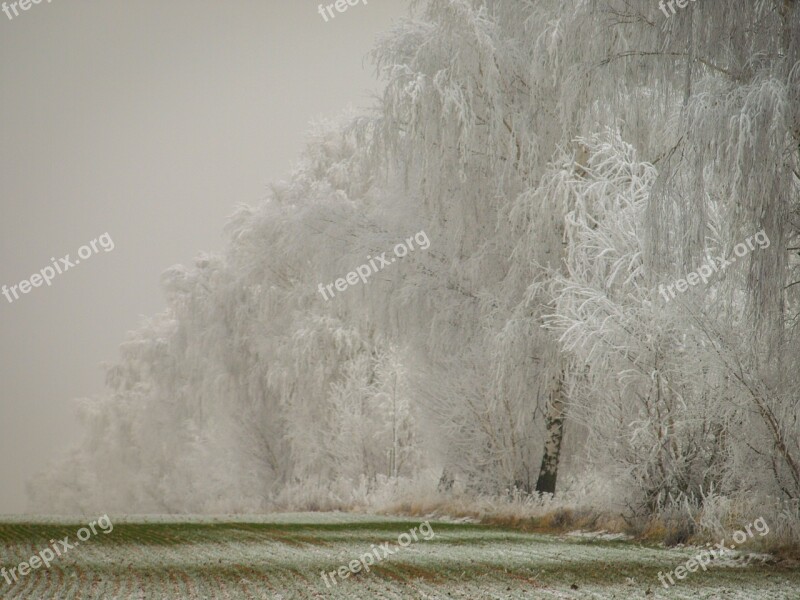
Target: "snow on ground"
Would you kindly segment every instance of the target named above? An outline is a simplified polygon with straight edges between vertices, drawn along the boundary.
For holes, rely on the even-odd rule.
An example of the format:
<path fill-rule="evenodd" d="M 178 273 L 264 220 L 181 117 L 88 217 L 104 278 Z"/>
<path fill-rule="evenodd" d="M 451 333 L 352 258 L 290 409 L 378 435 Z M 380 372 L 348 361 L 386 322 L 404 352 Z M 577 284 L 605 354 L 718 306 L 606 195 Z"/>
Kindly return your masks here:
<path fill-rule="evenodd" d="M 69 551 L 48 570 L 37 570 L 10 587 L 0 578 L 0 598 L 77 600 L 252 599 L 286 600 L 312 598 L 357 599 L 520 599 L 524 598 L 561 599 L 691 598 L 737 600 L 800 599 L 800 571 L 754 563 L 747 566 L 726 564 L 691 574 L 668 592 L 659 585 L 658 571 L 671 571 L 697 553 L 695 548 L 664 549 L 623 540 L 530 534 L 472 524 L 439 521 L 431 522 L 435 535 L 429 542 L 421 538 L 405 549 L 397 548 L 397 536 L 419 525 L 419 521 L 358 515 L 305 514 L 233 519 L 192 517 L 170 522 L 158 517 L 149 522 L 116 520 L 113 532 L 96 536 Z M 56 524 L 31 524 L 18 520 L 0 525 L 0 565 L 8 570 L 47 546 L 52 539 L 74 538 L 81 521 L 62 519 Z M 398 551 L 374 565 L 369 573 L 361 572 L 328 589 L 320 576 L 321 571 L 331 572 L 385 542 Z"/>
<path fill-rule="evenodd" d="M 630 536 L 620 533 L 610 533 L 603 530 L 598 532 L 577 530 L 565 534 L 569 537 L 575 537 L 589 539 L 594 539 L 604 541 L 615 541 L 627 539 L 631 539 Z"/>

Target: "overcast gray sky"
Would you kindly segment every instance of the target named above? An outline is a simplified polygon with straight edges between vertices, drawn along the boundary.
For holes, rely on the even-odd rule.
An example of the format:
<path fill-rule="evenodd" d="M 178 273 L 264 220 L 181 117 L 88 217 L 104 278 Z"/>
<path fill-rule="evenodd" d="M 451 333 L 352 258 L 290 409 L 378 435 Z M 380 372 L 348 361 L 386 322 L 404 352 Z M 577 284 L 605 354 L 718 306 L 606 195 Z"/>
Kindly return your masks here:
<path fill-rule="evenodd" d="M 158 284 L 161 272 L 175 263 L 188 263 L 201 250 L 221 250 L 224 221 L 238 203 L 256 204 L 265 197 L 267 183 L 285 177 L 299 153 L 310 118 L 337 114 L 348 105 L 367 106 L 378 85 L 366 56 L 377 35 L 406 13 L 407 0 L 374 0 L 354 6 L 325 23 L 312 0 L 136 0 L 55 0 L 35 5 L 12 20 L 0 14 L 0 285 L 13 286 L 69 252 L 73 259 L 80 246 L 108 231 L 117 248 L 98 254 L 11 303 L 0 295 L 0 514 L 25 510 L 25 481 L 77 440 L 81 428 L 74 415 L 74 400 L 98 394 L 103 388 L 102 362 L 115 360 L 125 332 L 166 306 Z"/>

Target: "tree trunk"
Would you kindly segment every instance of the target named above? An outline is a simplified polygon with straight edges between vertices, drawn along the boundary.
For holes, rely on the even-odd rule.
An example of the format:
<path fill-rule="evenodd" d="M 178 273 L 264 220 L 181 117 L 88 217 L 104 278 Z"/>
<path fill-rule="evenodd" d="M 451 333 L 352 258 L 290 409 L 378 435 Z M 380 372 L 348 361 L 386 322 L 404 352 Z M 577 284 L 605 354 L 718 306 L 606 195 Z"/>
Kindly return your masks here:
<path fill-rule="evenodd" d="M 438 492 L 448 492 L 453 489 L 454 481 L 454 477 L 451 473 L 448 467 L 444 467 L 438 486 Z"/>
<path fill-rule="evenodd" d="M 558 472 L 559 461 L 564 430 L 565 410 L 566 403 L 564 399 L 562 382 L 564 374 L 563 370 L 551 392 L 545 420 L 546 436 L 540 472 L 536 485 L 536 491 L 540 493 L 546 492 L 551 494 L 555 493 Z"/>

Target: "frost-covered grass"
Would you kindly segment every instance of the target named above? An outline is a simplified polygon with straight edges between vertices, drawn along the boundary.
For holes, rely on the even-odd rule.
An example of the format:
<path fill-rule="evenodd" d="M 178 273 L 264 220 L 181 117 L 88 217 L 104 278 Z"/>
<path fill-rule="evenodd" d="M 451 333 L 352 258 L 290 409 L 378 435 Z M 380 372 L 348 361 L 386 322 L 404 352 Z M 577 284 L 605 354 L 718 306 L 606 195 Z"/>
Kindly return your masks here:
<path fill-rule="evenodd" d="M 278 512 L 260 515 L 250 514 L 212 515 L 137 515 L 111 516 L 111 521 L 115 524 L 182 524 L 251 523 L 278 524 L 282 523 L 301 524 L 353 523 L 364 522 L 397 521 L 394 517 L 363 513 L 329 511 L 331 512 Z M 55 515 L 39 515 L 33 516 L 23 515 L 0 515 L 0 524 L 28 523 L 66 525 L 82 523 L 73 516 Z M 86 519 L 87 523 L 93 519 Z"/>
<path fill-rule="evenodd" d="M 671 571 L 698 551 L 690 549 L 669 549 L 595 537 L 541 535 L 466 523 L 432 521 L 435 537 L 429 541 L 419 541 L 376 564 L 370 573 L 360 573 L 328 590 L 320 578 L 320 571 L 331 571 L 369 551 L 372 544 L 397 541 L 397 536 L 419 525 L 419 521 L 347 515 L 292 514 L 255 519 L 187 518 L 175 520 L 116 519 L 113 533 L 98 536 L 70 551 L 47 571 L 36 571 L 11 588 L 0 578 L 1 599 L 160 599 L 425 598 L 596 598 L 658 598 L 795 599 L 800 597 L 800 570 L 730 561 L 705 573 L 695 573 L 668 592 L 658 583 L 658 571 Z M 49 539 L 73 538 L 81 522 L 62 519 L 36 524 L 17 519 L 0 523 L 0 565 L 8 570 L 49 545 Z"/>

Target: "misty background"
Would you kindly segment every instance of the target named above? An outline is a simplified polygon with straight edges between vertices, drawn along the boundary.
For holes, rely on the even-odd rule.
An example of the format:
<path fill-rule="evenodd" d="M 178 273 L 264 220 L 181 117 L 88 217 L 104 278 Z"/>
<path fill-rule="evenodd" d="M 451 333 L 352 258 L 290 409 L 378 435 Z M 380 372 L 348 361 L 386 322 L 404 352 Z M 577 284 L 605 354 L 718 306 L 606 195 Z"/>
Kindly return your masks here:
<path fill-rule="evenodd" d="M 286 177 L 301 148 L 308 122 L 319 116 L 335 116 L 348 106 L 365 107 L 379 86 L 365 57 L 379 33 L 407 11 L 403 0 L 372 1 L 354 6 L 326 24 L 317 12 L 317 2 L 237 1 L 221 4 L 207 0 L 63 2 L 37 4 L 11 21 L 0 13 L 0 187 L 3 211 L 0 220 L 0 285 L 14 285 L 69 252 L 108 231 L 116 246 L 112 253 L 101 252 L 54 280 L 52 287 L 38 287 L 12 304 L 0 299 L 0 514 L 25 510 L 25 481 L 80 438 L 73 401 L 102 391 L 104 374 L 100 363 L 114 361 L 126 331 L 137 327 L 142 315 L 154 315 L 166 306 L 159 285 L 160 274 L 174 263 L 189 263 L 199 252 L 220 250 L 224 222 L 238 204 L 263 200 L 269 183 Z"/>

